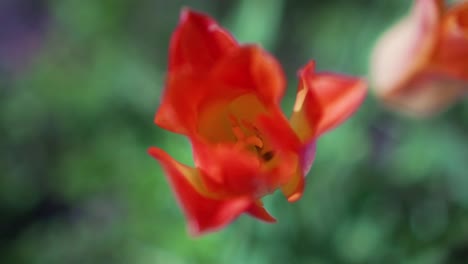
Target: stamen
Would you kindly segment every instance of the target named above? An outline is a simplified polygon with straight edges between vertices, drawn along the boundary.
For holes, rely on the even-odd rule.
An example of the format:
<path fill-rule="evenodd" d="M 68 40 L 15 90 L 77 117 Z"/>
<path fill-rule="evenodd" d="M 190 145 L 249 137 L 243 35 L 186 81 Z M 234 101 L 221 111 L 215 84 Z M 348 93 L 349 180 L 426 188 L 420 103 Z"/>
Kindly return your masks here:
<path fill-rule="evenodd" d="M 240 125 L 237 118 L 234 115 L 230 114 L 229 113 L 228 117 L 231 123 L 231 126 L 240 126 Z"/>
<path fill-rule="evenodd" d="M 254 147 L 254 151 L 260 156 L 260 158 L 266 162 L 272 160 L 275 154 L 274 151 L 267 151 L 263 153 L 262 152 L 265 145 L 261 137 L 259 130 L 250 122 L 246 120 L 240 120 L 233 115 L 229 115 L 230 123 L 231 121 L 232 130 L 237 141 L 236 144 L 236 148 L 250 148 Z M 240 121 L 242 124 L 241 126 Z"/>
<path fill-rule="evenodd" d="M 263 141 L 259 138 L 256 136 L 250 136 L 252 137 L 248 137 L 245 141 L 245 143 L 250 144 L 248 145 L 252 145 L 261 149 L 263 146 Z"/>
<path fill-rule="evenodd" d="M 257 136 L 260 134 L 258 129 L 250 122 L 246 120 L 242 120 L 242 125 L 249 130 L 254 132 Z"/>
<path fill-rule="evenodd" d="M 272 151 L 268 151 L 266 152 L 261 155 L 262 159 L 266 161 L 270 161 L 274 156 L 274 152 Z"/>
<path fill-rule="evenodd" d="M 236 126 L 234 127 L 232 127 L 233 132 L 235 136 L 238 141 L 243 141 L 246 136 L 242 129 L 240 127 Z"/>

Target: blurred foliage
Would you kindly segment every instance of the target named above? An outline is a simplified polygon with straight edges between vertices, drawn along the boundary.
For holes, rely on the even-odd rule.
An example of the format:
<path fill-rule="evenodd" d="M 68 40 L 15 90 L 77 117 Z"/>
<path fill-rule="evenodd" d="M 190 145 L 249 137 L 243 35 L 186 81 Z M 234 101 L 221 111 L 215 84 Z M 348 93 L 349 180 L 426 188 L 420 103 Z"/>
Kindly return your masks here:
<path fill-rule="evenodd" d="M 161 263 L 166 264 L 199 263 L 296 263 L 300 264 L 345 263 L 404 263 L 413 264 L 468 263 L 468 106 L 465 100 L 434 119 L 418 121 L 406 119 L 386 110 L 371 96 L 352 119 L 319 141 L 316 161 L 308 177 L 305 196 L 298 203 L 290 204 L 278 193 L 267 198 L 266 205 L 278 219 L 278 224 L 270 225 L 243 216 L 224 231 L 195 239 L 187 236 L 185 222 L 159 166 L 146 153 L 147 146 L 158 145 L 183 162 L 191 163 L 190 148 L 186 141 L 153 125 L 153 115 L 158 106 L 165 73 L 170 34 L 176 25 L 180 8 L 185 5 L 212 15 L 236 35 L 241 42 L 259 42 L 281 61 L 290 80 L 288 93 L 283 103 L 286 112 L 290 114 L 297 84 L 295 72 L 311 58 L 317 61 L 319 69 L 366 76 L 369 53 L 378 35 L 405 13 L 411 2 L 406 0 L 332 0 L 328 1 L 244 0 L 237 1 L 91 0 L 76 1 L 6 0 L 0 4 L 0 42 L 8 40 L 9 45 L 0 45 L 0 171 L 0 263 Z M 20 56 L 6 56 L 15 50 Z"/>

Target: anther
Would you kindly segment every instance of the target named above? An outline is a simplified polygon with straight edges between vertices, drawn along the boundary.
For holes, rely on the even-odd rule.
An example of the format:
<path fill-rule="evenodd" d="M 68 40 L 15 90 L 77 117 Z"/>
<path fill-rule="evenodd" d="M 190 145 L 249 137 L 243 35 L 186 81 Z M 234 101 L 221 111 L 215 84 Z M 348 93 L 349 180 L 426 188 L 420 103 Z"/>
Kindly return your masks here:
<path fill-rule="evenodd" d="M 262 154 L 261 155 L 262 159 L 266 161 L 270 161 L 274 156 L 274 152 L 272 151 L 268 151 Z"/>
<path fill-rule="evenodd" d="M 244 141 L 248 144 L 252 145 L 261 149 L 262 147 L 263 149 L 263 141 L 259 138 L 256 136 L 251 136 L 249 137 Z"/>
<path fill-rule="evenodd" d="M 245 136 L 245 134 L 241 128 L 237 126 L 233 127 L 232 126 L 232 130 L 237 140 L 241 141 L 244 140 Z"/>

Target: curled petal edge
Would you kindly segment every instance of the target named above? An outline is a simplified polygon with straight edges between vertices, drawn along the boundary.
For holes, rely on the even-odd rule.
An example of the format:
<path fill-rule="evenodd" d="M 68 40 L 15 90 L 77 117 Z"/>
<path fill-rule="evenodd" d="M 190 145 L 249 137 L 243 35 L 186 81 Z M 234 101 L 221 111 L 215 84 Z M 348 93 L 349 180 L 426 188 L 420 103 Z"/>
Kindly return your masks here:
<path fill-rule="evenodd" d="M 174 160 L 164 151 L 155 147 L 151 147 L 148 151 L 151 156 L 158 160 L 166 174 L 168 180 L 173 190 L 177 200 L 181 207 L 188 221 L 188 225 L 189 231 L 192 235 L 197 236 L 209 232 L 219 230 L 237 218 L 241 214 L 249 209 L 254 201 L 249 197 L 239 197 L 223 200 L 219 200 L 206 197 L 200 192 L 203 192 L 199 184 L 198 179 L 200 172 L 197 170 L 184 165 Z"/>
<path fill-rule="evenodd" d="M 290 119 L 291 126 L 305 145 L 306 144 L 339 125 L 351 116 L 358 108 L 362 103 L 365 98 L 367 91 L 367 83 L 363 80 L 359 78 L 338 74 L 330 73 L 315 73 L 314 69 L 315 65 L 313 61 L 299 71 L 300 82 L 294 107 L 294 111 Z"/>

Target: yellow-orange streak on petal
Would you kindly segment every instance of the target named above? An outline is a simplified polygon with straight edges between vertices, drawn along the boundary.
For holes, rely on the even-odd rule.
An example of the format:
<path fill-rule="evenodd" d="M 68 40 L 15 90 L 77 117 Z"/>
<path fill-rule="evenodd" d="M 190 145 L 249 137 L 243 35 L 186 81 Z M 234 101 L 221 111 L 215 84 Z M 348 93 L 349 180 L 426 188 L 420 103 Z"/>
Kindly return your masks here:
<path fill-rule="evenodd" d="M 293 113 L 291 116 L 290 121 L 291 126 L 298 136 L 301 141 L 304 142 L 308 140 L 314 133 L 314 129 L 313 124 L 310 123 L 305 113 L 305 111 L 298 111 Z"/>
<path fill-rule="evenodd" d="M 158 148 L 152 147 L 147 151 L 152 157 L 159 161 L 162 166 L 167 172 L 174 171 L 178 172 L 178 174 L 183 175 L 185 178 L 196 191 L 207 198 L 218 199 L 225 197 L 225 195 L 220 193 L 214 193 L 207 190 L 203 183 L 202 178 L 201 180 L 202 175 L 198 169 L 187 166 L 178 162 L 171 157 L 164 151 Z"/>
<path fill-rule="evenodd" d="M 365 81 L 361 79 L 344 75 L 328 73 L 315 73 L 313 70 L 313 64 L 309 63 L 299 74 L 300 82 L 295 109 L 290 119 L 290 124 L 303 143 L 308 142 L 339 125 L 352 115 L 363 101 L 367 91 L 367 85 Z"/>
<path fill-rule="evenodd" d="M 147 151 L 151 156 L 160 162 L 163 167 L 169 169 L 180 172 L 180 174 L 185 176 L 185 177 L 197 191 L 202 192 L 203 188 L 201 185 L 201 182 L 199 178 L 199 171 L 194 168 L 189 167 L 178 162 L 171 158 L 167 153 L 160 149 L 152 147 Z"/>
<path fill-rule="evenodd" d="M 301 111 L 307 94 L 307 89 L 303 88 L 304 89 L 299 90 L 297 94 L 295 104 L 293 109 L 295 113 Z"/>
<path fill-rule="evenodd" d="M 299 200 L 301 198 L 304 191 L 305 180 L 300 170 L 297 170 L 293 177 L 291 178 L 289 182 L 282 186 L 281 189 L 283 193 L 289 202 L 295 202 Z"/>
<path fill-rule="evenodd" d="M 248 145 L 252 145 L 256 147 L 261 148 L 263 147 L 263 141 L 259 138 L 256 136 L 251 136 L 246 139 L 245 138 L 245 143 Z"/>

